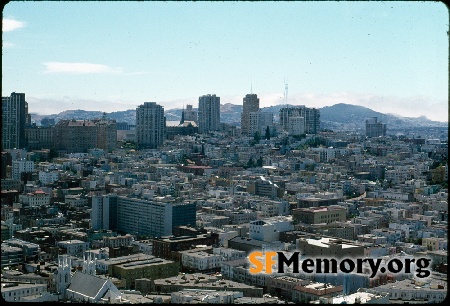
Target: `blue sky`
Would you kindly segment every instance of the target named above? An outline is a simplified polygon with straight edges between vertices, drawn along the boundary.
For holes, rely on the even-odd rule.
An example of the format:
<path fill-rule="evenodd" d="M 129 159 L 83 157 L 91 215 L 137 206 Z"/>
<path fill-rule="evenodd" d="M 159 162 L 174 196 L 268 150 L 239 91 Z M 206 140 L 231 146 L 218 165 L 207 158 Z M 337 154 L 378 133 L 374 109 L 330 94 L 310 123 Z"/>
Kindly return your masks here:
<path fill-rule="evenodd" d="M 382 2 L 376 1 L 342 2 L 201 2 L 65 2 L 11 1 L 3 9 L 2 97 L 14 92 L 25 92 L 31 113 L 51 114 L 70 109 L 112 111 L 132 109 L 147 101 L 153 101 L 169 109 L 189 104 L 198 107 L 198 97 L 205 94 L 215 94 L 221 97 L 221 103 L 242 104 L 242 98 L 251 91 L 259 95 L 261 107 L 284 103 L 284 83 L 288 84 L 288 103 L 316 107 L 345 103 L 365 106 L 377 111 L 413 117 L 424 115 L 433 120 L 448 121 L 448 9 L 442 2 Z"/>

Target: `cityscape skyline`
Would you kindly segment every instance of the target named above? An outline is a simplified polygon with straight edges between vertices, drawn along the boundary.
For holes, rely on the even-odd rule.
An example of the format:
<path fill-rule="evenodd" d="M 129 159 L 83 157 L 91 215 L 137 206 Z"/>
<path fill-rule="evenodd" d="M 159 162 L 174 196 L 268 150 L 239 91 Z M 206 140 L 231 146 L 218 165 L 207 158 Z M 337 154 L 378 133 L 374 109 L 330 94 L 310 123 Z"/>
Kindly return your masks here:
<path fill-rule="evenodd" d="M 118 111 L 132 109 L 148 101 L 154 101 L 168 110 L 190 104 L 198 108 L 198 97 L 208 92 L 221 97 L 221 103 L 241 104 L 244 96 L 249 93 L 256 93 L 260 99 L 260 107 L 287 103 L 317 108 L 343 103 L 365 106 L 378 111 L 409 117 L 425 116 L 431 120 L 448 121 L 448 10 L 444 3 L 434 2 L 266 2 L 262 3 L 162 2 L 105 2 L 25 2 L 9 2 L 3 10 L 2 96 L 8 96 L 13 92 L 26 92 L 30 112 L 44 115 L 74 109 Z M 285 83 L 289 86 L 288 99 L 284 99 Z"/>

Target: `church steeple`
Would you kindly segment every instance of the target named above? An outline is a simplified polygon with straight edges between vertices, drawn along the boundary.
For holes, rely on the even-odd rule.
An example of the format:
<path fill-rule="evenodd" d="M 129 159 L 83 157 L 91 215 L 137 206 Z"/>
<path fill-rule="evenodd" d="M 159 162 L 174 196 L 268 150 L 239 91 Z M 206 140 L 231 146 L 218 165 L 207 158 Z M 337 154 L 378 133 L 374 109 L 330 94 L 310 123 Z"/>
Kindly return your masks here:
<path fill-rule="evenodd" d="M 94 254 L 91 252 L 85 252 L 83 256 L 83 272 L 90 275 L 96 275 L 96 263 L 95 254 Z"/>
<path fill-rule="evenodd" d="M 58 258 L 58 262 L 57 275 L 56 284 L 57 292 L 63 296 L 65 296 L 65 290 L 67 289 L 71 282 L 71 259 L 67 256 L 69 255 L 59 255 Z"/>

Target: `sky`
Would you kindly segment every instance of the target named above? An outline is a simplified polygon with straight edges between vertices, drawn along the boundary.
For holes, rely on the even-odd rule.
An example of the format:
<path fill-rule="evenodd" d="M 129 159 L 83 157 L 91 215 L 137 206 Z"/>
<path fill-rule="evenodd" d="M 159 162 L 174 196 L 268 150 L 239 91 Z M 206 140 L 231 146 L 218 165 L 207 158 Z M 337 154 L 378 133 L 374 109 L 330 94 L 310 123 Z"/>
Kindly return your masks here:
<path fill-rule="evenodd" d="M 327 1 L 195 2 L 148 2 L 114 1 L 110 2 L 28 1 L 11 1 L 3 7 L 2 36 L 2 96 L 8 96 L 13 92 L 25 92 L 30 114 L 55 114 L 65 110 L 83 109 L 109 112 L 134 109 L 145 102 L 156 102 L 167 110 L 190 104 L 198 108 L 198 97 L 207 94 L 215 94 L 221 98 L 221 104 L 229 103 L 242 105 L 245 94 L 256 93 L 260 99 L 260 107 L 287 103 L 317 108 L 343 103 L 365 106 L 376 111 L 410 117 L 424 116 L 435 121 L 448 121 L 449 51 L 449 10 L 443 2 L 383 1 L 337 2 Z"/>

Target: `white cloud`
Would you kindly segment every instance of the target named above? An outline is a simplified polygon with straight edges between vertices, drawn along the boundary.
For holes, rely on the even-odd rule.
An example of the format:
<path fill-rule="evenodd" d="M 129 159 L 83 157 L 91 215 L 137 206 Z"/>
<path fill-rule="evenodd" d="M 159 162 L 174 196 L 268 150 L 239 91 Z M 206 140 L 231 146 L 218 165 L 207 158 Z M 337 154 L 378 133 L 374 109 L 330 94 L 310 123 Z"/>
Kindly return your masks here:
<path fill-rule="evenodd" d="M 12 43 L 3 41 L 2 44 L 2 46 L 5 48 L 12 47 L 15 45 Z"/>
<path fill-rule="evenodd" d="M 127 75 L 141 75 L 150 74 L 150 72 L 143 71 L 140 71 L 136 72 L 131 72 L 125 74 Z"/>
<path fill-rule="evenodd" d="M 123 69 L 119 67 L 117 68 L 110 67 L 106 65 L 89 63 L 76 63 L 52 62 L 44 63 L 46 69 L 43 73 L 70 73 L 79 74 L 102 73 L 121 73 Z"/>
<path fill-rule="evenodd" d="M 25 22 L 20 21 L 8 18 L 3 18 L 2 21 L 2 31 L 5 32 L 13 31 L 20 28 L 25 27 Z"/>

